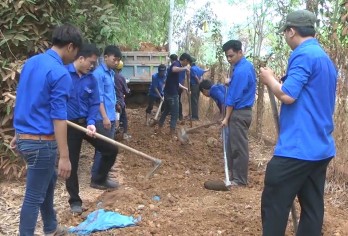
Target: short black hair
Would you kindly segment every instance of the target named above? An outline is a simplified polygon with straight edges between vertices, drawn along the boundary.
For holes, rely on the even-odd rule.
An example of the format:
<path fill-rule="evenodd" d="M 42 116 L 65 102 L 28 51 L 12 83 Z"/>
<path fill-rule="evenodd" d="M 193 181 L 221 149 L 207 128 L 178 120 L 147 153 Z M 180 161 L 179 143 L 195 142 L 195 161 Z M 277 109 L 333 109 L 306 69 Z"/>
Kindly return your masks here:
<path fill-rule="evenodd" d="M 119 58 L 122 58 L 122 54 L 120 48 L 118 46 L 112 45 L 107 46 L 104 50 L 104 57 L 105 55 L 110 56 L 112 55 Z"/>
<path fill-rule="evenodd" d="M 178 60 L 178 56 L 175 54 L 171 54 L 169 57 L 170 59 L 174 61 Z"/>
<path fill-rule="evenodd" d="M 231 49 L 235 52 L 237 52 L 241 50 L 242 50 L 242 45 L 241 41 L 237 40 L 230 40 L 226 42 L 222 47 L 223 51 L 225 52 Z"/>
<path fill-rule="evenodd" d="M 81 48 L 83 42 L 82 35 L 79 29 L 74 26 L 70 24 L 65 24 L 58 26 L 53 30 L 52 39 L 52 44 L 60 48 L 72 43 L 74 48 Z"/>
<path fill-rule="evenodd" d="M 181 61 L 185 60 L 185 59 L 189 61 L 190 62 L 192 62 L 191 56 L 187 53 L 183 53 L 183 55 L 182 53 L 179 59 Z"/>
<path fill-rule="evenodd" d="M 212 86 L 212 84 L 211 80 L 205 79 L 206 80 L 202 80 L 202 81 L 199 85 L 199 89 L 202 93 L 204 88 L 204 90 L 210 90 Z"/>
<path fill-rule="evenodd" d="M 76 58 L 79 58 L 81 56 L 86 58 L 95 55 L 98 57 L 100 56 L 100 51 L 95 44 L 85 43 L 83 43 L 78 53 Z"/>
<path fill-rule="evenodd" d="M 310 26 L 289 26 L 284 30 L 290 30 L 288 29 L 292 28 L 302 37 L 315 37 L 316 32 L 314 27 Z"/>
<path fill-rule="evenodd" d="M 162 71 L 166 71 L 166 69 L 167 69 L 165 64 L 160 64 L 158 67 L 158 72 Z"/>

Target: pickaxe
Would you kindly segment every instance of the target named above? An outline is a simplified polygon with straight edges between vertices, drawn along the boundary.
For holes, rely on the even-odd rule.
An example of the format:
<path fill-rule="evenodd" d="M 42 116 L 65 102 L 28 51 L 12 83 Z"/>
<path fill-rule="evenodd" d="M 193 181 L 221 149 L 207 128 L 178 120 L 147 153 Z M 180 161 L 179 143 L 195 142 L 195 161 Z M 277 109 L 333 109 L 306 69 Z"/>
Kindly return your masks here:
<path fill-rule="evenodd" d="M 158 121 L 158 117 L 162 107 L 162 105 L 164 101 L 162 99 L 161 101 L 158 108 L 154 118 L 150 118 L 149 125 L 151 127 L 155 126 L 156 125 Z"/>
<path fill-rule="evenodd" d="M 204 128 L 207 127 L 220 123 L 220 121 L 216 121 L 212 122 L 188 129 L 185 129 L 183 126 L 182 128 L 178 130 L 178 137 L 179 141 L 183 144 L 187 143 L 189 141 L 188 134 L 189 133 L 194 132 L 192 131 L 196 130 L 200 128 Z"/>

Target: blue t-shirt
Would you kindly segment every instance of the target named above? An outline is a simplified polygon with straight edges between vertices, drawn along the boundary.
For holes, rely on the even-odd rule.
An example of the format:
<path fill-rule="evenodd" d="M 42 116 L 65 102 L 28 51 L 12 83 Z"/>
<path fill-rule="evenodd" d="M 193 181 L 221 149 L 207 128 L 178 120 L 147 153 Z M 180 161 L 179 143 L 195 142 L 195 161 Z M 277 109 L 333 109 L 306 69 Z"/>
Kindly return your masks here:
<path fill-rule="evenodd" d="M 179 72 L 173 72 L 173 67 L 182 67 L 179 61 L 174 61 L 169 68 L 167 78 L 165 83 L 164 94 L 166 96 L 173 96 L 178 95 L 179 85 Z"/>
<path fill-rule="evenodd" d="M 152 81 L 149 88 L 149 95 L 154 97 L 159 98 L 159 97 L 156 91 L 155 92 L 155 88 L 157 88 L 161 95 L 162 96 L 163 96 L 163 92 L 164 86 L 166 80 L 166 76 L 165 75 L 162 77 L 159 76 L 159 73 L 156 73 L 152 75 Z"/>
<path fill-rule="evenodd" d="M 44 53 L 34 56 L 27 60 L 21 72 L 17 91 L 17 95 L 14 114 L 14 127 L 17 133 L 22 133 L 40 135 L 49 135 L 54 134 L 54 129 L 53 120 L 67 120 L 67 102 L 72 85 L 71 79 L 70 75 L 64 66 L 61 58 L 54 50 L 50 49 Z"/>
<path fill-rule="evenodd" d="M 87 74 L 80 76 L 77 72 L 73 63 L 66 66 L 68 70 L 72 79 L 73 87 L 70 94 L 70 98 L 67 105 L 68 111 L 68 120 L 73 120 L 81 118 L 86 118 L 87 122 L 87 125 L 94 125 L 96 120 L 97 115 L 99 111 L 100 101 L 98 85 L 96 80 L 91 72 Z"/>
<path fill-rule="evenodd" d="M 296 100 L 293 104 L 281 104 L 280 123 L 280 135 L 273 155 L 312 161 L 316 161 L 335 156 L 335 146 L 332 134 L 334 128 L 333 117 L 335 105 L 337 74 L 336 68 L 331 60 L 321 47 L 316 39 L 309 39 L 300 44 L 292 53 L 289 59 L 287 72 L 282 89 L 284 93 Z"/>
<path fill-rule="evenodd" d="M 240 61 L 234 65 L 234 69 L 229 86 L 226 98 L 226 105 L 233 107 L 234 110 L 237 110 L 245 108 L 250 108 L 254 105 L 256 90 L 256 74 L 253 66 L 251 62 L 247 61 L 245 57 L 242 57 Z"/>
<path fill-rule="evenodd" d="M 198 84 L 196 78 L 197 76 L 199 81 L 203 80 L 202 79 L 203 73 L 204 75 L 204 70 L 196 65 L 192 65 L 194 66 L 191 66 L 190 71 L 190 85 L 194 85 Z"/>
<path fill-rule="evenodd" d="M 225 99 L 226 87 L 224 85 L 220 84 L 214 84 L 210 89 L 210 90 L 209 94 L 211 98 L 215 101 L 220 111 L 220 114 L 223 110 L 223 108 L 225 104 Z"/>
<path fill-rule="evenodd" d="M 98 83 L 99 92 L 100 98 L 100 102 L 103 103 L 106 111 L 107 116 L 111 122 L 116 120 L 116 108 L 115 110 L 116 102 L 116 96 L 114 80 L 115 72 L 111 69 L 107 68 L 107 66 L 103 63 L 102 63 L 93 71 L 93 75 L 96 79 Z M 97 115 L 97 120 L 103 120 L 100 110 Z"/>

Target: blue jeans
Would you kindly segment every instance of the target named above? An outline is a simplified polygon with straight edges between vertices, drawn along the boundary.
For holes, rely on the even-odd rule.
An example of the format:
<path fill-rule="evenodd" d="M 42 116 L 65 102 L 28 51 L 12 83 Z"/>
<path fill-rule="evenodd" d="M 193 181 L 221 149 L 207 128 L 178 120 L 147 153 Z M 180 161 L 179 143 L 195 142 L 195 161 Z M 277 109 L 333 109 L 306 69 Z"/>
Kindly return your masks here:
<path fill-rule="evenodd" d="M 57 174 L 55 168 L 57 153 L 57 145 L 56 141 L 30 140 L 17 140 L 17 148 L 23 158 L 27 164 L 26 189 L 23 204 L 21 208 L 19 230 L 20 236 L 30 236 L 34 235 L 36 225 L 39 211 L 40 210 L 44 226 L 43 227 L 44 234 L 47 234 L 55 232 L 57 225 L 56 213 L 53 207 L 54 191 L 57 178 Z"/>
<path fill-rule="evenodd" d="M 97 121 L 95 125 L 96 127 L 97 133 L 103 135 L 112 139 L 114 139 L 116 125 L 115 127 L 115 121 L 111 121 L 111 129 L 109 130 L 105 129 L 103 123 L 103 121 Z M 95 150 L 94 161 L 92 166 L 91 173 L 91 179 L 93 180 L 97 178 L 98 169 L 99 169 L 101 162 L 102 154 L 96 148 Z M 109 173 L 105 173 L 106 175 Z M 110 169 L 112 167 L 111 165 Z"/>
<path fill-rule="evenodd" d="M 171 114 L 170 127 L 173 131 L 176 127 L 179 113 L 179 96 L 177 95 L 173 95 L 175 96 L 165 96 L 164 99 L 164 106 L 165 108 L 159 120 L 159 125 L 161 128 L 164 124 L 166 117 L 169 113 Z"/>

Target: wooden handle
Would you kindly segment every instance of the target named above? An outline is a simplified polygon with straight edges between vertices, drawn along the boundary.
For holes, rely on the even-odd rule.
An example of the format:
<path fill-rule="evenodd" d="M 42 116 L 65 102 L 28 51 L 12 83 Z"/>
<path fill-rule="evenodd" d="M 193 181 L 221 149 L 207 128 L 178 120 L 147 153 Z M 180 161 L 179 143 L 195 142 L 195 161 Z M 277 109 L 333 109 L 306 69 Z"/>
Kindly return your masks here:
<path fill-rule="evenodd" d="M 97 138 L 109 143 L 117 146 L 133 153 L 143 157 L 147 159 L 157 163 L 161 163 L 161 160 L 157 159 L 146 154 L 130 147 L 100 134 L 96 133 L 95 136 Z M 86 133 L 88 130 L 85 128 L 70 121 L 67 121 L 67 124 L 72 127 Z M 7 96 L 14 100 L 17 98 L 15 96 L 8 93 L 4 95 Z"/>
<path fill-rule="evenodd" d="M 156 120 L 157 120 L 161 109 L 162 105 L 164 101 L 162 99 L 159 105 L 158 109 L 154 118 Z"/>
<path fill-rule="evenodd" d="M 191 128 L 186 130 L 186 134 L 187 133 L 191 132 L 197 129 L 211 126 L 215 124 L 217 124 L 221 121 L 213 121 L 215 122 L 211 122 L 206 124 L 200 125 L 196 127 Z"/>

